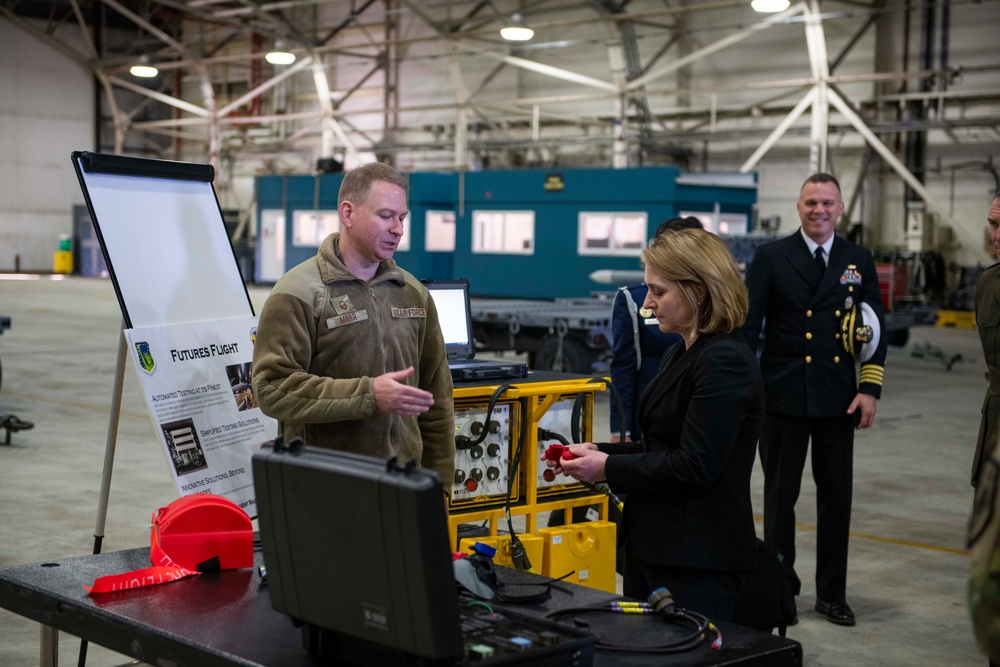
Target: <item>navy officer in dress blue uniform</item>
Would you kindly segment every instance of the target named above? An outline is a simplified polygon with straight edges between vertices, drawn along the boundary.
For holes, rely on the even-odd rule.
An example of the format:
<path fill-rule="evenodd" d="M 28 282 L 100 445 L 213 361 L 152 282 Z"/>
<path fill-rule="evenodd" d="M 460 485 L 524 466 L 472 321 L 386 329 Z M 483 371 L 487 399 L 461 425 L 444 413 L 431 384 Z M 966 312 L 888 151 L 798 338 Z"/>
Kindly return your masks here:
<path fill-rule="evenodd" d="M 869 332 L 884 330 L 884 318 L 876 269 L 870 251 L 834 235 L 835 225 L 845 209 L 839 184 L 833 175 L 818 173 L 805 180 L 797 205 L 802 228 L 791 235 L 758 248 L 746 277 L 751 307 L 743 331 L 752 350 L 764 345 L 759 359 L 765 384 L 766 414 L 759 447 L 764 471 L 764 539 L 795 568 L 795 508 L 810 440 L 812 444 L 812 470 L 817 490 L 816 611 L 838 625 L 855 625 L 855 615 L 845 599 L 852 492 L 854 431 L 872 426 L 881 391 L 887 340 L 882 335 L 861 365 L 859 382 L 854 359 L 855 328 L 845 326 L 845 318 L 853 318 L 865 303 L 869 321 Z M 796 575 L 792 588 L 798 595 L 801 583 Z"/>

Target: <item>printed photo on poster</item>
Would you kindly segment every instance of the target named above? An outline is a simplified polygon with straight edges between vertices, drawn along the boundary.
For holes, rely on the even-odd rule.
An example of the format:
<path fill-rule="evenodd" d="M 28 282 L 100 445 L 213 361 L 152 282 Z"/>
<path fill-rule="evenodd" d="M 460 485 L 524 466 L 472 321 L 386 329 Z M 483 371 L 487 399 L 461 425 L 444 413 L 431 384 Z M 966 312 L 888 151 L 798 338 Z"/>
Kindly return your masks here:
<path fill-rule="evenodd" d="M 252 375 L 252 364 L 248 362 L 244 363 L 231 365 L 226 367 L 226 370 L 238 411 L 252 410 L 258 407 L 253 390 L 251 381 Z"/>
<path fill-rule="evenodd" d="M 170 458 L 178 477 L 208 468 L 202 446 L 199 441 L 193 420 L 189 419 L 183 419 L 161 425 Z"/>

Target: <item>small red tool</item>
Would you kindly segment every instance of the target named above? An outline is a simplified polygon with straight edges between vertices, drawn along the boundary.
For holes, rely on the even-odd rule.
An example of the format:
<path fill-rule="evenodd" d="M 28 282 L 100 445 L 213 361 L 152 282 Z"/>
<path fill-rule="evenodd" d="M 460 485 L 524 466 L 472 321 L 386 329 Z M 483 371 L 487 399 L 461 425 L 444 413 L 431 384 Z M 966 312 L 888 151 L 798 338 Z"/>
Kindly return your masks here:
<path fill-rule="evenodd" d="M 556 444 L 549 445 L 545 451 L 545 458 L 548 460 L 556 461 L 560 459 L 569 460 L 576 458 L 574 454 L 564 445 L 556 443 Z"/>

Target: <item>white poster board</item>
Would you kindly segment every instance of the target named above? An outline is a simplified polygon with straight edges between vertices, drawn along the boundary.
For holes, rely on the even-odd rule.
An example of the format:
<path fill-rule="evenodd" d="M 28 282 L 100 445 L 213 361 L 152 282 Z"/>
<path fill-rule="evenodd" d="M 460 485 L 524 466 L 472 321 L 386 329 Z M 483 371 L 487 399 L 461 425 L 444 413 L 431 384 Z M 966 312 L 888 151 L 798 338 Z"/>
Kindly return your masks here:
<path fill-rule="evenodd" d="M 215 174 L 212 165 L 119 156 L 79 151 L 70 154 L 120 305 L 129 346 L 135 356 L 146 332 L 151 340 L 171 335 L 166 328 L 183 323 L 203 323 L 192 329 L 198 337 L 234 318 L 254 318 L 254 313 L 212 184 Z M 174 450 L 167 453 L 180 493 L 213 492 L 233 498 L 252 516 L 256 516 L 250 467 L 252 451 L 245 442 L 262 442 L 274 436 L 273 420 L 262 415 L 212 425 L 199 437 L 195 420 L 222 420 L 226 412 L 209 411 L 210 395 L 221 405 L 226 375 L 212 359 L 196 358 L 183 370 L 144 384 L 151 416 L 165 446 L 168 437 Z M 125 359 L 129 351 L 121 340 L 95 532 L 94 552 L 99 554 L 108 507 Z M 241 434 L 242 443 L 230 445 L 211 438 L 211 450 L 201 440 L 228 426 Z M 249 365 L 253 351 L 243 346 L 243 361 L 232 360 L 231 366 Z M 211 468 L 185 462 L 187 454 L 211 461 Z M 155 363 L 156 356 L 143 355 L 137 368 L 143 369 Z M 198 443 L 183 442 L 179 465 L 173 462 L 178 451 L 177 442 L 185 437 Z M 258 439 L 257 426 L 270 435 Z M 156 394 L 170 397 L 152 400 Z M 187 420 L 193 425 L 184 431 Z"/>
<path fill-rule="evenodd" d="M 212 184 L 214 172 L 210 165 L 125 157 L 78 152 L 72 158 L 121 305 L 126 328 L 142 327 L 254 315 L 253 308 L 229 238 Z"/>
<path fill-rule="evenodd" d="M 262 413 L 256 403 L 251 383 L 251 365 L 257 322 L 256 316 L 126 330 L 128 348 L 136 367 L 154 428 L 161 443 L 173 478 L 181 495 L 209 492 L 227 497 L 245 510 L 252 517 L 256 516 L 251 460 L 253 454 L 263 443 L 277 437 L 277 422 Z"/>

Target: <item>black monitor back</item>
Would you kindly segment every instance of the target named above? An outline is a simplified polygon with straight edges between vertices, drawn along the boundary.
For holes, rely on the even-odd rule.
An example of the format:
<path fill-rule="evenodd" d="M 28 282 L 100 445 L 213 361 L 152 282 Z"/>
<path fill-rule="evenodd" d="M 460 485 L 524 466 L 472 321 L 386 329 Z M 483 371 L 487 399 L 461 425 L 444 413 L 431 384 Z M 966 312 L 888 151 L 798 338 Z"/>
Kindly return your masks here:
<path fill-rule="evenodd" d="M 273 607 L 299 621 L 327 630 L 433 660 L 457 659 L 464 650 L 459 626 L 457 593 L 449 547 L 444 491 L 435 473 L 419 469 L 396 467 L 393 463 L 360 455 L 305 446 L 289 448 L 266 445 L 252 459 L 262 547 Z"/>

